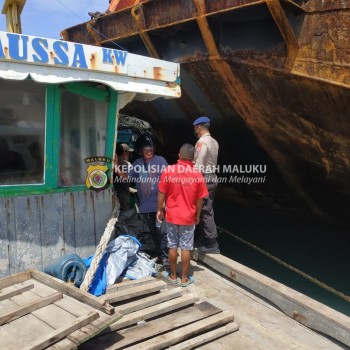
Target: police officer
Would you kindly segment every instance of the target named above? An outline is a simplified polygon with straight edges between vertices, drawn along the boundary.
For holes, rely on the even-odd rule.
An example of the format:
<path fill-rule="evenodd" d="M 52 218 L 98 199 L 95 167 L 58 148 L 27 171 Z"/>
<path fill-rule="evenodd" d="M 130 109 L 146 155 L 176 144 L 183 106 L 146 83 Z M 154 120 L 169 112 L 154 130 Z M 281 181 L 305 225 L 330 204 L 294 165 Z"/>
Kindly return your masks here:
<path fill-rule="evenodd" d="M 201 213 L 201 220 L 197 227 L 197 233 L 199 234 L 200 242 L 198 249 L 201 253 L 219 254 L 220 252 L 219 246 L 217 240 L 217 230 L 214 218 L 213 203 L 217 187 L 217 177 L 215 173 L 217 162 L 219 146 L 216 140 L 209 134 L 210 120 L 206 115 L 198 118 L 193 122 L 194 132 L 198 139 L 195 149 L 194 161 L 197 169 L 201 171 L 205 179 L 209 195 L 205 198 Z"/>

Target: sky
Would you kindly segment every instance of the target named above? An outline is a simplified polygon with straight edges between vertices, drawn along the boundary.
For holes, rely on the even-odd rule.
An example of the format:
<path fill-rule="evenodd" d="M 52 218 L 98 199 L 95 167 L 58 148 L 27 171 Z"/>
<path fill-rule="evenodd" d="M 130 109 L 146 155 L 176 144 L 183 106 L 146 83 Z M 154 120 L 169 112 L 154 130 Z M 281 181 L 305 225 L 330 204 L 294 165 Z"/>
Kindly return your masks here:
<path fill-rule="evenodd" d="M 55 39 L 60 39 L 60 32 L 64 29 L 90 20 L 89 12 L 94 12 L 98 11 L 104 13 L 108 8 L 109 4 L 109 0 L 27 0 L 25 5 L 21 14 L 22 33 L 29 35 Z M 6 16 L 0 13 L 0 31 L 6 31 Z M 0 3 L 2 8 L 5 0 L 1 0 Z"/>

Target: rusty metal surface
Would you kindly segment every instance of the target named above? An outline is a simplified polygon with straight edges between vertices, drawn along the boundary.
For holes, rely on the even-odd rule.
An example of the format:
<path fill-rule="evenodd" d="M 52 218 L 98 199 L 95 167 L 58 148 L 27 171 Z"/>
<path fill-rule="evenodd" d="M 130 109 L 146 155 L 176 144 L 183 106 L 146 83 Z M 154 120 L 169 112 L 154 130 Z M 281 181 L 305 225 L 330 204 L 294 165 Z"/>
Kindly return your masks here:
<path fill-rule="evenodd" d="M 293 69 L 294 73 L 302 73 L 313 78 L 318 78 L 350 88 L 350 5 L 347 9 L 330 11 L 332 10 L 308 14 L 305 19 L 299 40 L 300 50 Z"/>
<path fill-rule="evenodd" d="M 350 41 L 350 1 L 288 0 L 205 0 L 150 1 L 141 4 L 144 17 L 143 28 L 159 58 L 181 63 L 182 89 L 183 97 L 176 101 L 165 101 L 157 100 L 147 105 L 134 101 L 124 111 L 150 121 L 156 131 L 160 148 L 169 159 L 176 159 L 178 146 L 183 142 L 195 142 L 192 132 L 191 121 L 201 114 L 208 114 L 213 120 L 212 130 L 220 144 L 220 164 L 268 164 L 268 181 L 264 184 L 247 186 L 234 184 L 220 187 L 225 194 L 223 199 L 232 200 L 293 212 L 303 212 L 307 215 L 312 214 L 349 223 L 347 216 L 350 188 L 346 180 L 350 174 L 350 124 L 349 120 L 350 100 Z M 133 52 L 143 54 L 147 53 L 129 8 L 98 19 L 96 25 L 104 30 L 104 34 Z M 66 31 L 68 39 L 74 41 L 84 40 L 86 32 L 83 24 Z M 112 42 L 104 38 L 100 41 L 103 46 L 112 46 Z"/>

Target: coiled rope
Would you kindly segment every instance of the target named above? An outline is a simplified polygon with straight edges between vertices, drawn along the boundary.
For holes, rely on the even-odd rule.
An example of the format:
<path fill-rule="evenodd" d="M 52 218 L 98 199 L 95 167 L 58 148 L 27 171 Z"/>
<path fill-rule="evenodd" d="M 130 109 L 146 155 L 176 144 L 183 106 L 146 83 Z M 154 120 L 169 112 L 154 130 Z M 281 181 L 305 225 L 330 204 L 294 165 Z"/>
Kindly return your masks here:
<path fill-rule="evenodd" d="M 286 268 L 294 272 L 322 288 L 344 300 L 350 303 L 350 296 L 347 295 L 333 288 L 311 276 L 296 268 L 276 257 L 266 251 L 251 243 L 245 240 L 231 232 L 221 227 L 217 227 L 217 229 L 227 234 L 242 243 L 257 251 L 271 259 Z"/>

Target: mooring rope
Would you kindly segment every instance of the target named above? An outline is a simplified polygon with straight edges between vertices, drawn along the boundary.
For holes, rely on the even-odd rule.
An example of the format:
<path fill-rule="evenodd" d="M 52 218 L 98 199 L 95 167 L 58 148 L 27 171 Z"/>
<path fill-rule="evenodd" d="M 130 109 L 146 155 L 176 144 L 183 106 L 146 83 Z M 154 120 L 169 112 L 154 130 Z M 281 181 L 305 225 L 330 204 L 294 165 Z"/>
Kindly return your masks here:
<path fill-rule="evenodd" d="M 311 276 L 287 263 L 255 245 L 245 240 L 233 233 L 221 227 L 216 227 L 221 231 L 229 235 L 240 242 L 248 246 L 264 255 L 286 268 L 294 272 L 320 287 L 337 296 L 343 299 L 348 302 L 350 302 L 350 296 L 347 295 L 333 288 Z"/>
<path fill-rule="evenodd" d="M 80 287 L 80 289 L 86 292 L 88 291 L 92 282 L 100 262 L 105 251 L 106 247 L 110 240 L 112 234 L 114 230 L 115 224 L 118 220 L 117 218 L 111 218 L 108 223 L 102 236 L 100 242 L 97 247 L 89 269 L 88 270 Z"/>

